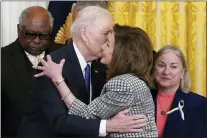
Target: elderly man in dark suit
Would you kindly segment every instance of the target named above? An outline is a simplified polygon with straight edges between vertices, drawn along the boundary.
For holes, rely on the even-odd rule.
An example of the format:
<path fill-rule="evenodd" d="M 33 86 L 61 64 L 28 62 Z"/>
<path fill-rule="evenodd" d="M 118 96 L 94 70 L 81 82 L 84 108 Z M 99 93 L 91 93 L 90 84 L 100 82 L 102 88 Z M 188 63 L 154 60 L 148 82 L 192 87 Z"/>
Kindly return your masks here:
<path fill-rule="evenodd" d="M 16 137 L 17 133 L 20 123 L 23 117 L 23 113 L 27 111 L 28 99 L 28 95 L 29 91 L 27 91 L 30 83 L 35 72 L 35 69 L 32 68 L 32 66 L 37 66 L 41 58 L 42 58 L 47 54 L 52 51 L 60 47 L 59 45 L 52 43 L 50 37 L 50 33 L 52 29 L 53 25 L 53 19 L 50 13 L 45 9 L 41 7 L 35 6 L 27 9 L 22 12 L 19 19 L 18 30 L 18 38 L 13 42 L 7 46 L 2 48 L 2 62 L 1 66 L 2 82 L 1 88 L 2 102 L 2 135 L 4 137 Z"/>
<path fill-rule="evenodd" d="M 59 137 L 63 136 L 72 137 L 81 137 L 79 136 L 94 137 L 103 136 L 102 133 L 107 132 L 136 132 L 141 130 L 139 128 L 146 125 L 146 118 L 140 115 L 129 116 L 125 115 L 126 111 L 118 114 L 111 120 L 90 119 L 86 119 L 76 116 L 68 114 L 68 110 L 62 99 L 65 98 L 60 96 L 58 91 L 51 80 L 45 77 L 34 79 L 31 91 L 31 107 L 28 113 L 25 117 L 21 125 L 19 132 L 19 137 Z M 59 63 L 61 59 L 65 58 L 65 63 L 62 74 L 63 73 L 64 78 L 53 80 L 57 87 L 64 79 L 67 84 L 73 91 L 75 96 L 85 103 L 89 103 L 95 93 L 100 93 L 96 87 L 95 83 L 100 84 L 102 81 L 100 77 L 94 77 L 95 74 L 97 76 L 105 73 L 98 69 L 90 69 L 91 61 L 100 58 L 102 54 L 100 47 L 108 41 L 108 35 L 113 32 L 113 27 L 114 23 L 108 10 L 95 6 L 89 6 L 80 11 L 79 15 L 76 19 L 71 29 L 73 42 L 69 45 L 50 54 L 55 62 Z"/>

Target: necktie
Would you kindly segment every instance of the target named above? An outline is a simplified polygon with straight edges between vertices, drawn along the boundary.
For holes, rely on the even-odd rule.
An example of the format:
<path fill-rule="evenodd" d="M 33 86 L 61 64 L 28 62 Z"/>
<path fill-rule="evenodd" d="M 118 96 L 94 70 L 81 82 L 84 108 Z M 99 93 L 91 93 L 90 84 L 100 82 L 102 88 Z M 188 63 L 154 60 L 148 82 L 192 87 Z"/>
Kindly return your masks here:
<path fill-rule="evenodd" d="M 88 63 L 85 69 L 85 84 L 88 91 L 89 93 L 90 91 L 90 66 Z"/>

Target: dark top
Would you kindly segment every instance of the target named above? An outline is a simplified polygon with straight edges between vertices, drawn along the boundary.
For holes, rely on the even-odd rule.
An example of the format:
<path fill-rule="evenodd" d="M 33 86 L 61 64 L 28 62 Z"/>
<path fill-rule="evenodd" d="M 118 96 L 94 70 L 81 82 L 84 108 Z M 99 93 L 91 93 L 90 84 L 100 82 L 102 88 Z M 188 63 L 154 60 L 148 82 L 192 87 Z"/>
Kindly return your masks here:
<path fill-rule="evenodd" d="M 173 113 L 168 115 L 168 116 L 164 130 L 163 138 L 207 138 L 207 119 L 206 121 L 207 114 L 206 109 L 207 111 L 207 98 L 194 93 L 193 92 L 185 93 L 180 89 L 179 88 L 176 92 L 174 99 L 172 103 L 171 109 L 178 107 L 178 105 L 179 101 L 184 100 L 184 105 L 183 109 L 185 120 L 182 120 L 180 113 L 180 111 L 176 111 Z M 157 104 L 156 98 L 157 96 L 157 90 L 151 90 L 152 94 L 155 104 L 155 108 Z"/>
<path fill-rule="evenodd" d="M 28 109 L 27 105 L 28 105 L 29 100 L 28 95 L 29 91 L 27 91 L 32 78 L 35 72 L 36 71 L 32 68 L 32 64 L 29 60 L 21 46 L 18 39 L 17 40 L 7 46 L 1 48 L 2 52 L 1 73 L 2 77 L 1 78 L 1 100 L 2 114 L 1 118 L 2 122 L 1 129 L 1 136 L 7 137 L 15 137 L 21 121 L 23 117 L 23 113 L 27 111 Z M 45 51 L 45 54 L 47 54 L 52 51 L 53 51 L 61 47 L 62 45 L 57 44 L 53 43 L 51 47 Z"/>

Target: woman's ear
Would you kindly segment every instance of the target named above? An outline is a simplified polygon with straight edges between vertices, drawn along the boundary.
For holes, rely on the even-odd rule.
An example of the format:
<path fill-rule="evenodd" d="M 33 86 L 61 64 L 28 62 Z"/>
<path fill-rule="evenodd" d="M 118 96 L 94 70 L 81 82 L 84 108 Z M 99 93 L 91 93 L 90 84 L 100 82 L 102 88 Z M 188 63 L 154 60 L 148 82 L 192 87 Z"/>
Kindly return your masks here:
<path fill-rule="evenodd" d="M 181 76 L 181 78 L 183 78 L 185 74 L 186 70 L 185 67 L 182 71 Z"/>

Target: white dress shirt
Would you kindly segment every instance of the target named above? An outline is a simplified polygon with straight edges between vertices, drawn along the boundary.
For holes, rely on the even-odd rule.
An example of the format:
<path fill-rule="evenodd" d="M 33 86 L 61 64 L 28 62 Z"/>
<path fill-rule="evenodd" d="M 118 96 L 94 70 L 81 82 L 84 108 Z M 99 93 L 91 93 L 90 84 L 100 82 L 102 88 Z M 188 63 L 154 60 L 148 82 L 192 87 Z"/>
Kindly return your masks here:
<path fill-rule="evenodd" d="M 80 52 L 77 47 L 75 43 L 73 42 L 74 49 L 80 64 L 84 79 L 85 77 L 85 69 L 88 63 L 89 64 L 91 68 L 91 62 L 89 62 L 87 63 L 85 59 Z M 106 120 L 101 120 L 99 131 L 99 136 L 101 137 L 105 137 L 106 135 Z M 90 80 L 90 101 L 91 103 L 92 95 L 92 90 L 91 79 Z M 89 77 L 91 78 L 91 76 Z"/>
<path fill-rule="evenodd" d="M 37 66 L 42 58 L 45 56 L 45 51 L 41 53 L 41 54 L 36 56 L 32 55 L 29 53 L 25 51 L 24 51 L 32 64 L 34 65 L 32 66 Z"/>
<path fill-rule="evenodd" d="M 91 68 L 91 62 L 89 62 L 87 63 L 85 59 L 80 52 L 77 47 L 75 43 L 73 41 L 74 49 L 75 51 L 79 61 L 83 75 L 84 79 L 85 77 L 85 69 L 87 65 L 88 63 Z M 91 76 L 90 77 L 90 97 L 89 101 L 91 102 L 92 98 L 92 89 L 91 80 Z M 91 75 L 91 73 L 89 74 Z"/>

